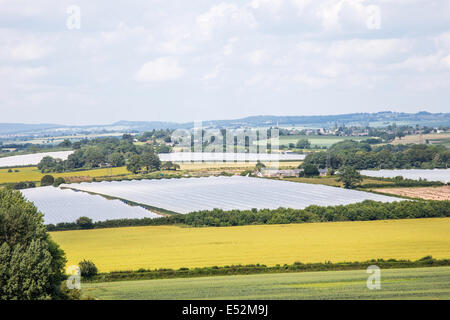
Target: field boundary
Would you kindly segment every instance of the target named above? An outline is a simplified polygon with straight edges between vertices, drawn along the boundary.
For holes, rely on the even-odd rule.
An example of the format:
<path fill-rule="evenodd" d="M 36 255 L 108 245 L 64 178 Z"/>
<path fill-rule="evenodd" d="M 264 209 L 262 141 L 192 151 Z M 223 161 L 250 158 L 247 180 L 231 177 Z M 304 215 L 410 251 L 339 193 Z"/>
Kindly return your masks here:
<path fill-rule="evenodd" d="M 358 270 L 365 269 L 371 265 L 375 265 L 382 269 L 406 268 L 450 266 L 450 259 L 435 259 L 430 256 L 426 256 L 422 258 L 414 261 L 409 260 L 383 259 L 371 260 L 363 262 L 344 262 L 334 263 L 330 262 L 320 263 L 307 263 L 295 262 L 290 265 L 286 264 L 273 266 L 268 266 L 261 264 L 240 265 L 204 267 L 200 268 L 159 269 L 141 269 L 134 271 L 114 271 L 107 273 L 101 273 L 91 278 L 83 278 L 83 281 L 91 283 L 124 281 L 143 280 L 169 279 L 176 278 L 189 278 L 215 276 L 238 275 L 263 274 L 274 273 L 295 273 L 302 272 L 335 271 Z"/>

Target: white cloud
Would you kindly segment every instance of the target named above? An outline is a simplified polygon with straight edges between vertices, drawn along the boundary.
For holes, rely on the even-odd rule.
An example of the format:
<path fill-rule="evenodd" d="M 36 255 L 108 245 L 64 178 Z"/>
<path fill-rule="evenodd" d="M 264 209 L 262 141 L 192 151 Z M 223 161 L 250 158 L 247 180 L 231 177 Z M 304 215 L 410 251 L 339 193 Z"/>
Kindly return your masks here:
<path fill-rule="evenodd" d="M 24 82 L 29 82 L 48 74 L 47 68 L 43 67 L 22 67 L 6 66 L 2 66 L 0 69 L 0 78 L 7 79 L 11 82 L 15 82 L 19 83 Z"/>
<path fill-rule="evenodd" d="M 211 80 L 216 79 L 223 70 L 223 64 L 217 64 L 212 71 L 203 75 L 203 80 Z"/>
<path fill-rule="evenodd" d="M 233 38 L 228 39 L 227 44 L 224 46 L 223 50 L 223 54 L 226 56 L 228 56 L 232 54 L 233 53 L 234 45 L 234 44 L 238 39 L 237 37 L 233 37 Z"/>
<path fill-rule="evenodd" d="M 254 65 L 258 66 L 264 63 L 264 62 L 267 58 L 267 55 L 265 51 L 263 50 L 254 50 L 256 51 L 252 51 L 249 55 L 248 53 L 248 59 L 252 65 Z"/>
<path fill-rule="evenodd" d="M 210 8 L 207 12 L 197 16 L 196 21 L 203 36 L 210 37 L 216 28 L 228 28 L 231 26 L 243 26 L 253 28 L 257 26 L 256 20 L 252 13 L 244 7 L 240 7 L 235 4 L 223 2 Z"/>
<path fill-rule="evenodd" d="M 178 60 L 172 57 L 163 57 L 144 63 L 135 75 L 135 80 L 141 82 L 154 82 L 174 80 L 179 78 L 183 75 L 184 71 L 179 65 Z"/>
<path fill-rule="evenodd" d="M 444 65 L 445 66 L 448 68 L 450 68 L 450 55 L 447 56 L 442 59 L 442 62 Z"/>

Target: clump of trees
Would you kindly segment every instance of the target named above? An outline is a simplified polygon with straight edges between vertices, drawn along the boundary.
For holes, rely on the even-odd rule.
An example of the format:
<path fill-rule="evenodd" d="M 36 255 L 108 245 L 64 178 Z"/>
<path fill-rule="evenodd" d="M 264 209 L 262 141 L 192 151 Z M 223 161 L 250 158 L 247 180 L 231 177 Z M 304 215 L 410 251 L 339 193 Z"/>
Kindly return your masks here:
<path fill-rule="evenodd" d="M 91 229 L 94 227 L 94 223 L 93 223 L 92 219 L 91 219 L 87 217 L 83 216 L 84 217 L 81 217 L 76 220 L 76 224 L 81 228 L 79 229 Z"/>
<path fill-rule="evenodd" d="M 348 166 L 343 168 L 341 172 L 337 181 L 342 182 L 343 182 L 344 186 L 344 188 L 351 189 L 355 188 L 360 185 L 360 184 L 363 180 L 363 179 L 359 172 L 353 167 Z"/>
<path fill-rule="evenodd" d="M 83 261 L 79 262 L 80 273 L 83 278 L 85 278 L 89 279 L 93 277 L 98 274 L 98 270 L 96 266 L 92 261 L 88 260 L 81 260 Z"/>
<path fill-rule="evenodd" d="M 146 173 L 157 171 L 161 169 L 161 162 L 159 158 L 155 153 L 151 152 L 144 152 L 139 155 L 135 155 L 131 156 L 127 163 L 127 170 L 131 172 L 136 174 L 142 171 Z M 142 170 L 143 167 L 146 170 Z"/>
<path fill-rule="evenodd" d="M 67 160 L 56 159 L 49 156 L 44 157 L 37 166 L 42 173 L 60 172 L 89 169 L 103 167 L 119 167 L 126 164 L 129 171 L 136 173 L 141 171 L 144 166 L 146 173 L 160 169 L 161 164 L 157 153 L 161 151 L 171 151 L 169 150 L 162 150 L 160 145 L 156 143 L 137 146 L 134 143 L 134 137 L 128 134 L 124 134 L 122 138 L 98 138 L 90 140 L 86 139 L 70 144 L 74 150 L 74 153 L 68 156 Z"/>
<path fill-rule="evenodd" d="M 301 139 L 297 141 L 296 146 L 297 148 L 302 149 L 309 149 L 311 148 L 311 144 L 309 140 L 307 139 Z"/>
<path fill-rule="evenodd" d="M 353 167 L 358 170 L 379 168 L 384 169 L 404 168 L 402 169 L 417 168 L 427 169 L 436 168 L 447 168 L 450 164 L 450 151 L 443 146 L 439 145 L 387 145 L 374 147 L 364 141 L 358 142 L 349 140 L 337 143 L 330 147 L 327 151 L 316 152 L 307 155 L 304 161 L 304 165 L 310 164 L 322 168 L 328 167 L 334 169 L 338 169 L 342 167 L 349 166 Z"/>
<path fill-rule="evenodd" d="M 49 186 L 54 184 L 55 180 L 53 176 L 51 175 L 46 175 L 41 178 L 41 186 Z"/>
<path fill-rule="evenodd" d="M 65 299 L 69 297 L 60 285 L 65 278 L 64 269 L 66 261 L 65 254 L 55 242 L 51 240 L 43 223 L 42 215 L 31 202 L 26 201 L 20 192 L 7 189 L 0 189 L 0 300 L 27 300 L 50 299 Z"/>
<path fill-rule="evenodd" d="M 180 169 L 180 165 L 172 162 L 173 161 L 166 161 L 168 162 L 164 162 L 161 166 L 161 169 L 166 170 L 171 170 L 175 171 Z"/>

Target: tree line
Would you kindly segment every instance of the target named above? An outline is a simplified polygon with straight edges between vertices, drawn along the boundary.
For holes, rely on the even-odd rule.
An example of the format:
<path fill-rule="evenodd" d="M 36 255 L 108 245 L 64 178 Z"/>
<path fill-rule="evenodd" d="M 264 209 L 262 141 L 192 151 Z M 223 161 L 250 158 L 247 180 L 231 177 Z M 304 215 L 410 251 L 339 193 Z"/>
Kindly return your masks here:
<path fill-rule="evenodd" d="M 157 154 L 158 150 L 157 146 L 151 144 L 141 145 L 134 145 L 134 137 L 128 134 L 124 134 L 122 138 L 115 138 L 111 137 L 88 140 L 86 139 L 70 144 L 75 150 L 66 160 L 56 159 L 49 156 L 44 157 L 37 166 L 42 173 L 58 172 L 82 170 L 103 167 L 118 167 L 126 165 L 128 170 L 134 173 L 140 172 L 142 170 L 148 172 L 160 170 L 161 163 Z"/>
<path fill-rule="evenodd" d="M 117 219 L 90 223 L 88 228 L 107 228 L 133 226 L 164 225 L 185 225 L 195 227 L 215 226 L 214 227 L 271 224 L 309 223 L 320 222 L 388 220 L 393 219 L 409 219 L 443 217 L 450 217 L 450 201 L 435 201 L 431 200 L 409 201 L 402 201 L 386 203 L 367 200 L 360 203 L 326 207 L 313 205 L 303 209 L 282 208 L 272 209 L 233 210 L 229 211 L 218 209 L 199 211 L 186 214 L 174 214 L 158 218 L 126 219 Z M 83 227 L 74 222 L 47 225 L 48 231 L 78 230 Z"/>
<path fill-rule="evenodd" d="M 322 168 L 327 168 L 338 169 L 342 167 L 349 166 L 353 167 L 358 170 L 369 169 L 401 169 L 420 168 L 424 169 L 441 168 L 447 168 L 450 164 L 450 151 L 443 146 L 437 145 L 395 145 L 373 146 L 363 141 L 359 142 L 350 140 L 336 143 L 326 151 L 317 152 L 308 154 L 304 161 L 304 166 L 309 165 L 313 165 Z"/>
<path fill-rule="evenodd" d="M 182 267 L 178 269 L 171 269 L 163 268 L 150 270 L 142 268 L 135 271 L 118 271 L 106 273 L 100 273 L 93 276 L 82 279 L 87 282 L 105 282 L 135 280 L 163 279 L 174 278 L 187 278 L 207 276 L 238 275 L 268 273 L 285 273 L 296 272 L 329 271 L 360 270 L 368 269 L 367 267 L 374 264 L 382 269 L 399 268 L 414 268 L 425 267 L 450 266 L 450 259 L 435 259 L 430 255 L 414 261 L 391 259 L 387 260 L 381 259 L 372 260 L 361 262 L 342 262 L 334 263 L 330 262 L 320 263 L 307 263 L 295 262 L 292 264 L 278 264 L 274 266 L 269 266 L 262 264 L 234 265 L 204 267 L 190 268 Z"/>

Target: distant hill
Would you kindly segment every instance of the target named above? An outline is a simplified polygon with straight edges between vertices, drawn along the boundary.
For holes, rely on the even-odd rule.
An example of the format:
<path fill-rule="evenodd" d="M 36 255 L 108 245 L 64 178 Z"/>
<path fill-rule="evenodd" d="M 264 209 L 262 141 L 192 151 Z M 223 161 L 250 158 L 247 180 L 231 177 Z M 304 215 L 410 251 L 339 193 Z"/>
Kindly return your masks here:
<path fill-rule="evenodd" d="M 203 127 L 229 128 L 250 127 L 284 126 L 326 127 L 333 127 L 336 125 L 385 126 L 393 123 L 414 125 L 418 124 L 434 127 L 450 125 L 450 113 L 431 113 L 424 111 L 416 113 L 402 113 L 387 111 L 374 113 L 358 113 L 335 115 L 295 116 L 277 116 L 265 115 L 251 116 L 239 119 L 229 120 L 213 120 L 203 121 Z M 109 125 L 73 126 L 67 126 L 55 124 L 32 124 L 10 123 L 0 123 L 0 135 L 13 134 L 26 134 L 49 135 L 68 133 L 107 132 L 139 132 L 156 129 L 166 129 L 193 128 L 193 122 L 180 123 L 156 121 L 127 121 L 123 120 Z"/>
<path fill-rule="evenodd" d="M 10 134 L 26 132 L 38 131 L 50 129 L 55 128 L 59 128 L 64 127 L 64 126 L 56 124 L 33 124 L 13 123 L 0 123 L 0 134 Z"/>

